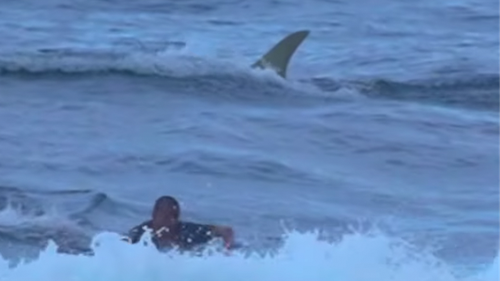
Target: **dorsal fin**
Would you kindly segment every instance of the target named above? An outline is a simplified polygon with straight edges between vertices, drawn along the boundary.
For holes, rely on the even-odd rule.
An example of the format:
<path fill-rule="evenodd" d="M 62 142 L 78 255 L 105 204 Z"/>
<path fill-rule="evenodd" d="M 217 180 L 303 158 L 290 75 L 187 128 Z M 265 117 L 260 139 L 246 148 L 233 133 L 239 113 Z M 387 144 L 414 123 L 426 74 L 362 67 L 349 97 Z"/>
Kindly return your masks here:
<path fill-rule="evenodd" d="M 284 78 L 286 78 L 287 70 L 289 62 L 292 56 L 298 47 L 304 40 L 308 36 L 309 32 L 308 30 L 301 30 L 288 35 L 279 42 L 263 56 L 256 62 L 251 66 L 252 68 L 273 69 L 279 75 Z"/>

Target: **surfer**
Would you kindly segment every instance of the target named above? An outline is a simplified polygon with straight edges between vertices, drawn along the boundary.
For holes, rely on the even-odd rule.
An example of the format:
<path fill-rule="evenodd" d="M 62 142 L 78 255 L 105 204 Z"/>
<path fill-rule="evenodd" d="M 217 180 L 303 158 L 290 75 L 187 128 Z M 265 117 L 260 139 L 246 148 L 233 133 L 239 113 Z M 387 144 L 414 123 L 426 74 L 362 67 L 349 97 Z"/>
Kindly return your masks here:
<path fill-rule="evenodd" d="M 180 207 L 178 201 L 174 198 L 170 196 L 162 196 L 156 200 L 152 213 L 152 219 L 130 229 L 127 240 L 132 243 L 137 243 L 140 239 L 147 229 L 151 229 L 152 241 L 158 249 L 162 249 L 172 247 L 178 247 L 181 249 L 187 249 L 204 244 L 217 237 L 222 238 L 227 249 L 231 248 L 234 243 L 234 234 L 232 228 L 225 226 L 200 224 L 189 222 L 184 222 L 180 220 Z"/>

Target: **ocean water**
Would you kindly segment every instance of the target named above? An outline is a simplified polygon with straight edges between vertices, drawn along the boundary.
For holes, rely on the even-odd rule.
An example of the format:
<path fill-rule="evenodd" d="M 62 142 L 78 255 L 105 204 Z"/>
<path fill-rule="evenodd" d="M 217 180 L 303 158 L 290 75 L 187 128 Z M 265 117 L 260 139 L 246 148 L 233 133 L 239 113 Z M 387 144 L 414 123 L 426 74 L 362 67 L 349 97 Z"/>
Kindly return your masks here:
<path fill-rule="evenodd" d="M 98 280 L 191 280 L 386 281 L 489 281 L 499 279 L 499 5 L 493 0 L 398 1 L 294 0 L 235 1 L 231 0 L 139 1 L 107 0 L 3 0 L 0 6 L 0 221 L 0 281 L 60 280 L 77 281 Z M 148 219 L 154 199 L 167 193 L 180 199 L 185 220 L 233 226 L 241 247 L 230 252 L 220 251 L 217 241 L 201 255 L 174 252 L 158 253 L 147 240 L 133 246 L 119 241 L 119 234 Z M 286 81 L 270 71 L 253 70 L 249 66 L 288 33 L 305 29 L 311 32 L 292 58 Z"/>

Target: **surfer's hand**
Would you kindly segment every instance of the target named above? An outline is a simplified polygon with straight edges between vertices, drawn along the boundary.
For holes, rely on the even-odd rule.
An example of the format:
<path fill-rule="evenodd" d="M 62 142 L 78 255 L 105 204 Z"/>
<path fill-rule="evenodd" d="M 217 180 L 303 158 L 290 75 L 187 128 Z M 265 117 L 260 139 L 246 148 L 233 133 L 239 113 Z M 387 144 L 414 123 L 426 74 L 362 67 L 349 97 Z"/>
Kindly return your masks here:
<path fill-rule="evenodd" d="M 232 247 L 234 243 L 234 232 L 232 228 L 231 227 L 221 226 L 213 226 L 212 228 L 213 232 L 216 237 L 221 237 L 224 241 L 224 245 L 226 249 L 228 249 Z"/>
<path fill-rule="evenodd" d="M 130 237 L 122 237 L 122 239 L 121 240 L 132 244 L 132 241 Z"/>

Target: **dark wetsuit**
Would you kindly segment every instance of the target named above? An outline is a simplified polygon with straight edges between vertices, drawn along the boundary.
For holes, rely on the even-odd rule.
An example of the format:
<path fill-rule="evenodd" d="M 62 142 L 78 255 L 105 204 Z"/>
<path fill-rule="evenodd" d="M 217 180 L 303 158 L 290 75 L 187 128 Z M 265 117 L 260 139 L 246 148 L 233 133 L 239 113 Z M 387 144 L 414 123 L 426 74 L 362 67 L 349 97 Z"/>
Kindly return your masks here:
<path fill-rule="evenodd" d="M 212 231 L 212 227 L 209 225 L 198 224 L 189 222 L 179 222 L 179 224 L 176 228 L 179 232 L 174 236 L 178 237 L 172 242 L 177 246 L 183 249 L 187 249 L 204 244 L 208 242 L 214 238 Z M 137 243 L 145 232 L 145 228 L 151 228 L 151 221 L 147 221 L 129 230 L 128 236 L 132 243 Z M 158 248 L 160 248 L 158 242 L 157 237 L 153 236 L 152 240 Z"/>

